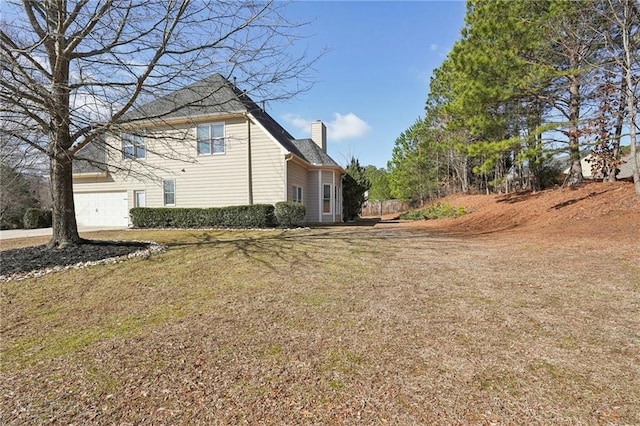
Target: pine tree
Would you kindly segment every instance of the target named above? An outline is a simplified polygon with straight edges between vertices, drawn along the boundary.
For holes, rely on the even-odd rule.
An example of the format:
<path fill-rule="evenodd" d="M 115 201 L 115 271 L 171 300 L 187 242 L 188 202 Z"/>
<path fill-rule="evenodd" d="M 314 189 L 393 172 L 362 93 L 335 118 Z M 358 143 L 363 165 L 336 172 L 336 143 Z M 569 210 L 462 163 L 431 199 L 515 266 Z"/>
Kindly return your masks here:
<path fill-rule="evenodd" d="M 370 183 L 366 175 L 364 168 L 360 166 L 359 161 L 352 157 L 349 165 L 345 168 L 345 172 L 342 183 L 343 189 L 343 216 L 345 221 L 351 221 L 357 218 L 361 211 L 365 200 L 365 194 L 370 187 Z"/>

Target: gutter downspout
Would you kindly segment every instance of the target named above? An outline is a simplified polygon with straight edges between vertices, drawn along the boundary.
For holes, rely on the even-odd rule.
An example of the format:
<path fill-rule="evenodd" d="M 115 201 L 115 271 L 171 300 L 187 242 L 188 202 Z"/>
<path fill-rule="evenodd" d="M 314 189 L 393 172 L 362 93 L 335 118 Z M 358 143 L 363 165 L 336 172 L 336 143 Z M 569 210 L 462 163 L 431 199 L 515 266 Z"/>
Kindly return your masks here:
<path fill-rule="evenodd" d="M 319 223 L 323 223 L 324 205 L 323 183 L 322 181 L 322 169 L 318 169 L 318 181 L 319 203 Z"/>
<path fill-rule="evenodd" d="M 340 173 L 338 177 L 338 181 L 339 189 L 338 193 L 340 201 L 339 214 L 339 221 L 340 223 L 344 221 L 344 209 L 343 188 L 343 183 L 342 185 L 343 180 L 342 179 L 344 174 Z"/>
<path fill-rule="evenodd" d="M 251 120 L 248 115 L 245 115 L 247 122 L 247 164 L 248 168 L 247 172 L 248 180 L 248 204 L 253 206 L 253 195 L 252 172 L 252 163 L 251 140 Z"/>

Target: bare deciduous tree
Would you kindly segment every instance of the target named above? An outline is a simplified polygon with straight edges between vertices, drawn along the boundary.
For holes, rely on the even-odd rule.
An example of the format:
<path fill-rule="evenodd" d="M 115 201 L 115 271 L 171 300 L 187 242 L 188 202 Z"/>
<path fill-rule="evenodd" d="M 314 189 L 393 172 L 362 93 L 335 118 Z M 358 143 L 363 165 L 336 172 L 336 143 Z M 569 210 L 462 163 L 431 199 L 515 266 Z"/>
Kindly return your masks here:
<path fill-rule="evenodd" d="M 640 68 L 638 53 L 640 49 L 640 12 L 637 2 L 633 0 L 621 0 L 617 2 L 608 0 L 610 14 L 619 26 L 622 38 L 622 58 L 621 62 L 625 84 L 630 145 L 630 159 L 633 163 L 632 171 L 635 193 L 640 197 L 640 166 L 637 155 L 637 142 L 638 118 L 638 92 L 640 85 L 638 75 L 634 75 Z"/>
<path fill-rule="evenodd" d="M 286 4 L 273 1 L 264 2 L 163 0 L 121 1 L 55 0 L 24 0 L 4 5 L 0 34 L 0 111 L 4 121 L 11 124 L 1 130 L 24 145 L 47 155 L 52 189 L 53 235 L 48 247 L 53 248 L 86 242 L 78 236 L 73 200 L 72 165 L 86 145 L 106 143 L 105 135 L 116 130 L 128 113 L 135 112 L 137 106 L 215 73 L 231 77 L 257 99 L 265 101 L 288 98 L 309 88 L 309 70 L 314 61 L 303 52 L 296 55 L 292 49 L 300 37 L 301 24 L 289 21 L 283 13 Z M 34 132 L 46 135 L 44 141 L 32 139 Z M 175 105 L 175 112 L 188 105 Z"/>
<path fill-rule="evenodd" d="M 601 74 L 599 85 L 600 111 L 595 118 L 599 144 L 594 148 L 594 156 L 591 167 L 603 172 L 605 180 L 615 181 L 620 164 L 621 142 L 624 137 L 630 137 L 633 166 L 638 167 L 635 153 L 637 148 L 637 106 L 640 87 L 640 63 L 639 59 L 640 45 L 640 9 L 637 1 L 629 0 L 599 0 L 591 4 L 585 12 L 593 16 L 592 30 L 599 33 L 603 43 L 595 60 L 591 65 L 594 69 L 598 69 Z M 640 196 L 640 185 L 636 179 L 636 191 Z"/>

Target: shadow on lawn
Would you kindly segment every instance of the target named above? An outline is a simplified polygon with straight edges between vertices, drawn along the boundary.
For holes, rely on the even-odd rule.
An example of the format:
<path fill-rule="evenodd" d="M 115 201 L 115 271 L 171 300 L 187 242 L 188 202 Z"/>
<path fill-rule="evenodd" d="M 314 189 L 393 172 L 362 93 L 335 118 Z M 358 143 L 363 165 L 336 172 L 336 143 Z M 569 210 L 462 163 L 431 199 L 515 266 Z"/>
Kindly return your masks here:
<path fill-rule="evenodd" d="M 393 256 L 394 252 L 410 244 L 425 250 L 442 243 L 441 237 L 419 229 L 401 229 L 394 227 L 375 228 L 375 224 L 382 223 L 378 220 L 356 224 L 329 226 L 295 230 L 244 231 L 202 231 L 189 235 L 192 241 L 176 241 L 164 243 L 170 250 L 193 247 L 222 250 L 222 255 L 227 256 L 238 253 L 273 270 L 280 268 L 282 263 L 293 265 L 301 262 L 306 265 L 323 263 L 326 258 L 336 262 L 335 257 L 341 251 L 348 253 L 366 252 L 381 256 Z M 462 240 L 456 242 L 452 240 L 446 244 L 465 244 Z M 236 232 L 237 238 L 228 237 Z"/>

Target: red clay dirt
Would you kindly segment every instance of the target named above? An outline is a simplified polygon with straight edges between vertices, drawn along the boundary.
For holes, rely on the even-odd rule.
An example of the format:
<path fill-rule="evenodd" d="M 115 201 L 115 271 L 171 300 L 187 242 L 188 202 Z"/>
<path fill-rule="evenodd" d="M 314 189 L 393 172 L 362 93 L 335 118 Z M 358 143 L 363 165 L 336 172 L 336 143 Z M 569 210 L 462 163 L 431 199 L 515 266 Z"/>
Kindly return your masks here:
<path fill-rule="evenodd" d="M 418 228 L 444 234 L 464 236 L 478 236 L 499 234 L 503 237 L 510 236 L 552 242 L 587 238 L 595 243 L 608 244 L 620 243 L 624 245 L 637 243 L 640 249 L 640 196 L 636 195 L 632 184 L 627 182 L 606 183 L 600 182 L 588 182 L 576 189 L 562 188 L 550 189 L 537 192 L 530 191 L 507 194 L 481 195 L 451 195 L 437 202 L 448 203 L 455 207 L 463 206 L 468 213 L 460 218 L 402 222 L 403 226 Z"/>

